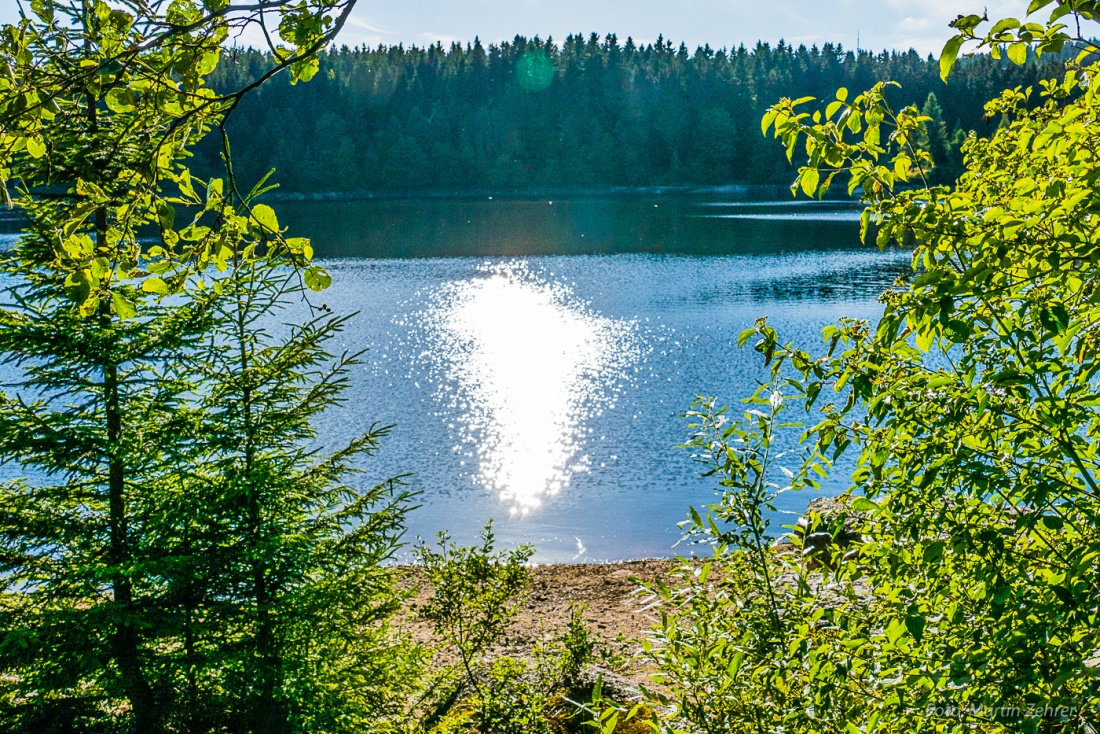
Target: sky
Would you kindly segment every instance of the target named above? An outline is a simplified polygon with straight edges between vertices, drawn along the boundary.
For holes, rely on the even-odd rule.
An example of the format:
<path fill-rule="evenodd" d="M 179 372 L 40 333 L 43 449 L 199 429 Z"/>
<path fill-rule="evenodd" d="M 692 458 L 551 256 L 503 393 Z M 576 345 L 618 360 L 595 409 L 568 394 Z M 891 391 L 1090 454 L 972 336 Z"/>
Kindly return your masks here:
<path fill-rule="evenodd" d="M 516 34 L 562 40 L 570 33 L 615 33 L 622 40 L 629 36 L 640 42 L 653 42 L 660 34 L 677 44 L 685 41 L 690 49 L 709 43 L 713 48 L 750 46 L 761 40 L 775 43 L 782 38 L 793 44 L 841 43 L 847 48 L 859 47 L 876 51 L 916 49 L 922 53 L 939 53 L 950 34 L 947 23 L 959 14 L 981 13 L 985 6 L 991 18 L 1022 17 L 1028 0 L 434 0 L 360 0 L 337 42 L 352 45 L 427 45 L 435 42 L 470 41 L 476 36 L 486 43 L 512 39 Z M 10 22 L 17 17 L 16 0 L 0 0 L 0 22 Z"/>

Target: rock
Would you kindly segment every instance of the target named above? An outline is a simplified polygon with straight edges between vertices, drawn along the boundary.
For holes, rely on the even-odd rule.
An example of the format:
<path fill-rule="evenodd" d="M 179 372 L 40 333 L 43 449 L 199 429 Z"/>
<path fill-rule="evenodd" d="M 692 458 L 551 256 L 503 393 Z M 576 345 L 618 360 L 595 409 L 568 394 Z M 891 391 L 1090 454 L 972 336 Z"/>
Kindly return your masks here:
<path fill-rule="evenodd" d="M 641 691 L 637 684 L 627 677 L 596 665 L 588 665 L 580 671 L 579 682 L 585 685 L 595 685 L 596 681 L 602 679 L 602 692 L 604 697 L 621 704 L 633 703 L 641 700 L 642 696 Z"/>
<path fill-rule="evenodd" d="M 1100 649 L 1098 649 L 1088 658 L 1084 660 L 1083 665 L 1092 675 L 1100 675 Z"/>
<path fill-rule="evenodd" d="M 861 538 L 858 528 L 865 519 L 864 513 L 852 511 L 848 508 L 849 496 L 819 497 L 811 501 L 804 516 L 798 520 L 796 533 L 802 536 L 802 555 L 805 563 L 810 570 L 821 567 L 835 568 L 835 555 L 838 551 L 842 552 Z"/>

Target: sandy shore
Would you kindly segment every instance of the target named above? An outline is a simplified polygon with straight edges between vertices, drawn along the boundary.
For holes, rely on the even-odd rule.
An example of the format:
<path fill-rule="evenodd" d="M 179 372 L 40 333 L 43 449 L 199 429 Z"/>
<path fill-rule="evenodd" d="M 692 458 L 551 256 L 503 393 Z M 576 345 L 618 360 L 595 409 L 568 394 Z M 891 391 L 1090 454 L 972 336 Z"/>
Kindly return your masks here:
<path fill-rule="evenodd" d="M 656 609 L 644 609 L 646 600 L 631 578 L 649 581 L 666 575 L 674 566 L 675 561 L 655 559 L 601 564 L 552 564 L 533 567 L 530 592 L 498 654 L 528 655 L 534 644 L 557 635 L 565 628 L 572 604 L 584 603 L 586 607 L 583 615 L 591 630 L 599 636 L 611 650 L 628 658 L 638 649 L 635 642 L 643 637 L 647 628 L 660 620 Z M 406 567 L 410 574 L 407 583 L 414 588 L 413 607 L 430 593 L 429 587 L 414 567 Z M 428 642 L 431 634 L 427 626 L 410 616 L 406 623 L 410 632 L 421 641 Z M 626 674 L 639 680 L 645 677 L 647 666 L 636 660 L 626 660 Z M 620 636 L 629 642 L 625 644 L 615 642 Z"/>

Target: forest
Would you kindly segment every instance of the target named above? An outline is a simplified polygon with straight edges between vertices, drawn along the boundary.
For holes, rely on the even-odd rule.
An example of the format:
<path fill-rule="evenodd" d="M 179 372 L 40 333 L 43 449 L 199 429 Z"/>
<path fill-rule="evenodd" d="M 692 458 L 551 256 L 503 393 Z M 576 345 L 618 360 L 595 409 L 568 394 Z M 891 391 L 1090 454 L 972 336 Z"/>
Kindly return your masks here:
<path fill-rule="evenodd" d="M 518 36 L 512 42 L 426 47 L 337 48 L 319 54 L 319 71 L 309 84 L 297 85 L 277 76 L 243 99 L 228 124 L 239 171 L 249 180 L 276 168 L 285 192 L 382 192 L 514 190 L 536 188 L 595 188 L 789 183 L 790 171 L 783 149 L 759 135 L 761 115 L 782 96 L 828 96 L 841 87 L 858 90 L 887 79 L 899 82 L 890 99 L 897 108 L 916 103 L 931 117 L 928 147 L 939 167 L 938 180 L 953 180 L 961 171 L 959 148 L 968 130 L 986 134 L 996 126 L 973 101 L 994 97 L 1000 88 L 1025 87 L 1056 74 L 1064 61 L 1056 53 L 1020 66 L 982 54 L 961 61 L 948 86 L 940 79 L 937 62 L 914 51 L 873 53 L 830 44 L 811 47 L 759 43 L 752 48 L 689 50 L 664 39 L 645 45 L 594 35 L 570 35 L 563 44 Z M 270 54 L 238 49 L 231 52 L 210 76 L 209 84 L 220 91 L 241 88 L 270 68 Z M 210 138 L 199 148 L 200 170 L 218 170 L 220 142 Z"/>

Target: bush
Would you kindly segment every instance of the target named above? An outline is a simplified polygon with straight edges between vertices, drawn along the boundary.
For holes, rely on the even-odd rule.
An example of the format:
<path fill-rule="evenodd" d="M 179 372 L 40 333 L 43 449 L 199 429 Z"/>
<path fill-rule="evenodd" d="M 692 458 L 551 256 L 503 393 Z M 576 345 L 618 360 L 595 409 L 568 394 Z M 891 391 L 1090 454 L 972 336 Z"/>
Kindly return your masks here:
<path fill-rule="evenodd" d="M 502 652 L 503 643 L 529 588 L 530 572 L 525 565 L 534 551 L 527 545 L 514 550 L 497 551 L 490 524 L 484 531 L 481 546 L 457 547 L 441 534 L 437 550 L 421 544 L 416 553 L 433 592 L 417 613 L 432 624 L 438 650 L 432 662 L 434 672 L 424 674 L 425 689 L 409 718 L 413 730 L 473 734 L 547 734 L 586 731 L 594 695 L 602 703 L 598 675 L 593 679 L 591 666 L 604 651 L 583 620 L 584 605 L 572 605 L 567 626 L 560 634 L 527 650 Z M 451 658 L 452 664 L 439 664 Z"/>
<path fill-rule="evenodd" d="M 1100 120 L 1100 65 L 1081 65 L 1096 48 L 1080 39 L 1084 51 L 1061 78 L 1044 83 L 1033 106 L 1034 90 L 1006 90 L 985 112 L 1006 122 L 988 139 L 972 137 L 964 144 L 965 172 L 954 187 L 925 185 L 928 155 L 912 146 L 927 118 L 913 107 L 896 113 L 885 103 L 885 84 L 853 97 L 844 89 L 822 111 L 805 112 L 806 100 L 782 100 L 763 119 L 793 154 L 802 145 L 808 155 L 795 187 L 819 195 L 839 180 L 862 192 L 868 204 L 862 223 L 863 236 L 913 249 L 913 275 L 883 295 L 884 315 L 876 325 L 846 320 L 826 329 L 823 356 L 785 343 L 763 320 L 745 334 L 770 368 L 770 379 L 742 420 L 731 424 L 710 399 L 694 406 L 692 448 L 718 480 L 722 497 L 705 518 L 695 513 L 689 530 L 716 547 L 725 578 L 712 583 L 687 571 L 678 589 L 657 589 L 669 612 L 649 649 L 669 690 L 667 731 L 1094 731 L 1100 710 L 1100 390 L 1096 354 L 1098 236 Z M 813 571 L 798 554 L 775 552 L 763 518 L 776 493 L 813 485 L 812 478 L 847 451 L 857 454 L 847 499 L 856 536 L 852 550 Z M 1068 26 L 1001 21 L 983 38 L 974 33 L 983 18 L 960 16 L 942 62 L 946 74 L 964 41 L 973 40 L 1022 64 L 1032 41 L 1039 52 L 1061 51 Z M 784 469 L 774 452 L 780 430 L 801 432 L 801 455 Z M 809 428 L 778 423 L 778 412 L 792 401 L 820 411 Z M 1091 4 L 1061 4 L 1058 13 L 1089 22 L 1095 13 Z"/>

